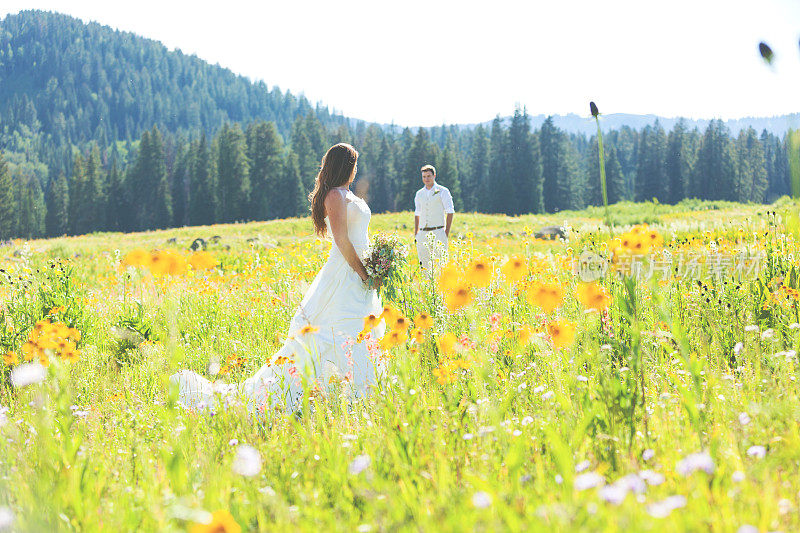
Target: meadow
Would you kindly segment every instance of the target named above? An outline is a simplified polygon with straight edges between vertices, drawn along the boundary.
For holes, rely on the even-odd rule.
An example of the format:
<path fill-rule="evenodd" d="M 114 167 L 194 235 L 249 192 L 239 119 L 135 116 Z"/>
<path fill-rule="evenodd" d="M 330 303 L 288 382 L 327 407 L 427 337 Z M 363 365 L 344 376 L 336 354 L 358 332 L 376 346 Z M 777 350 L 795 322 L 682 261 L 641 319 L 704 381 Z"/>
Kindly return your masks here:
<path fill-rule="evenodd" d="M 383 342 L 388 371 L 370 398 L 353 403 L 334 386 L 307 396 L 302 413 L 250 413 L 236 406 L 198 413 L 179 407 L 167 377 L 184 367 L 224 382 L 240 381 L 257 370 L 282 345 L 289 320 L 331 245 L 314 237 L 307 219 L 196 227 L 130 234 L 106 233 L 4 244 L 0 249 L 3 366 L 0 405 L 0 526 L 15 531 L 308 531 L 797 531 L 800 527 L 800 412 L 797 351 L 800 340 L 797 205 L 785 200 L 770 206 L 685 201 L 678 205 L 616 204 L 612 228 L 602 224 L 602 209 L 522 217 L 457 214 L 450 258 L 442 276 L 407 268 L 406 281 L 383 315 L 392 336 Z M 411 245 L 412 215 L 374 215 L 370 231 L 396 232 Z M 574 266 L 586 251 L 611 261 L 599 279 L 587 281 Z M 548 224 L 566 225 L 567 240 L 536 240 L 535 231 Z M 208 243 L 204 253 L 187 250 L 198 236 Z M 638 256 L 646 266 L 639 272 L 631 266 Z"/>

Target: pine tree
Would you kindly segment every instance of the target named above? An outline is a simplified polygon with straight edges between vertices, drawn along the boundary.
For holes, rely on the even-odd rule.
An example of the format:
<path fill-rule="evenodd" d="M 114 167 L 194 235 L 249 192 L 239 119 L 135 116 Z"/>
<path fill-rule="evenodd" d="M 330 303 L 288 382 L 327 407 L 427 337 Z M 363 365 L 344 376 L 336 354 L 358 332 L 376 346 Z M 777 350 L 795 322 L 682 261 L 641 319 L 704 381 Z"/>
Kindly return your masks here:
<path fill-rule="evenodd" d="M 440 154 L 437 163 L 437 181 L 450 190 L 456 212 L 463 211 L 463 207 L 462 194 L 459 173 L 458 160 L 454 138 L 450 136 L 446 140 L 445 149 Z"/>
<path fill-rule="evenodd" d="M 177 148 L 177 154 L 175 158 L 175 162 L 172 169 L 170 182 L 171 186 L 171 193 L 173 212 L 173 225 L 179 227 L 184 226 L 188 224 L 188 199 L 189 189 L 188 184 L 191 159 L 190 149 L 185 144 L 180 144 Z"/>
<path fill-rule="evenodd" d="M 246 220 L 246 213 L 250 199 L 249 165 L 246 153 L 246 144 L 244 134 L 238 124 L 224 126 L 218 137 L 218 147 L 217 166 L 221 222 L 232 222 Z"/>
<path fill-rule="evenodd" d="M 544 211 L 550 213 L 555 212 L 562 208 L 561 202 L 562 192 L 562 187 L 559 181 L 559 159 L 561 144 L 560 138 L 562 133 L 555 127 L 552 116 L 549 116 L 542 125 L 539 135 L 542 166 Z"/>
<path fill-rule="evenodd" d="M 606 168 L 607 191 L 609 204 L 613 204 L 624 200 L 625 196 L 625 182 L 620 163 L 617 154 L 617 148 L 611 145 L 606 152 L 607 156 L 605 162 Z"/>
<path fill-rule="evenodd" d="M 501 196 L 501 191 L 509 188 L 502 183 L 509 183 L 508 160 L 508 147 L 507 132 L 503 127 L 498 116 L 493 121 L 491 130 L 488 177 L 479 192 L 479 196 L 485 203 L 482 209 L 489 213 L 497 213 L 505 211 L 508 198 Z"/>
<path fill-rule="evenodd" d="M 585 170 L 581 169 L 579 162 L 580 157 L 577 149 L 575 145 L 565 133 L 560 136 L 561 141 L 559 149 L 560 153 L 557 173 L 559 182 L 561 186 L 562 197 L 560 203 L 564 209 L 577 210 L 583 209 L 585 205 L 586 186 L 585 185 Z"/>
<path fill-rule="evenodd" d="M 16 203 L 14 182 L 2 153 L 0 151 L 0 239 L 9 239 L 16 236 L 17 207 Z"/>
<path fill-rule="evenodd" d="M 666 153 L 664 162 L 666 179 L 669 185 L 669 203 L 676 204 L 688 196 L 695 155 L 687 130 L 685 120 L 680 119 L 668 136 Z"/>
<path fill-rule="evenodd" d="M 373 183 L 370 187 L 370 205 L 373 212 L 378 213 L 390 211 L 394 211 L 395 191 L 394 185 L 396 181 L 394 170 L 394 154 L 389 142 L 388 136 L 384 134 L 381 139 L 379 156 L 375 164 L 374 177 Z"/>
<path fill-rule="evenodd" d="M 694 170 L 692 183 L 693 195 L 703 200 L 735 200 L 738 180 L 738 165 L 734 143 L 727 128 L 721 120 L 717 119 L 710 122 L 705 132 L 699 148 Z"/>
<path fill-rule="evenodd" d="M 101 230 L 105 224 L 105 211 L 106 199 L 104 187 L 106 179 L 104 171 L 101 165 L 100 150 L 93 142 L 86 161 L 84 175 L 76 200 L 78 207 L 76 214 L 75 226 L 78 233 L 83 234 Z"/>
<path fill-rule="evenodd" d="M 506 196 L 507 207 L 503 211 L 509 214 L 537 213 L 543 210 L 541 194 L 541 162 L 535 156 L 538 152 L 538 146 L 534 147 L 534 139 L 530 131 L 530 122 L 526 111 L 517 108 L 512 119 L 508 135 L 508 150 L 509 160 L 508 164 L 509 178 L 508 189 L 498 193 Z"/>
<path fill-rule="evenodd" d="M 251 188 L 251 204 L 247 218 L 258 220 L 274 219 L 282 201 L 281 188 L 281 174 L 283 170 L 282 154 L 283 150 L 283 144 L 274 123 L 262 121 L 250 124 L 246 130 L 247 146 L 247 156 L 250 163 L 249 172 Z"/>
<path fill-rule="evenodd" d="M 19 237 L 30 239 L 43 236 L 45 231 L 45 223 L 46 209 L 43 194 L 38 180 L 35 175 L 27 173 L 18 174 L 16 181 L 17 185 L 17 197 L 18 215 L 16 232 Z"/>
<path fill-rule="evenodd" d="M 432 164 L 436 159 L 436 151 L 435 146 L 431 143 L 428 132 L 425 128 L 419 128 L 417 133 L 410 148 L 406 154 L 403 172 L 399 179 L 398 195 L 396 201 L 397 210 L 409 210 L 414 208 L 414 198 L 416 193 L 422 186 L 420 168 L 426 164 Z"/>
<path fill-rule="evenodd" d="M 88 208 L 86 204 L 86 192 L 87 188 L 84 162 L 83 158 L 79 152 L 74 156 L 69 185 L 70 197 L 69 208 L 70 212 L 69 221 L 70 232 L 73 234 L 81 234 L 81 225 L 82 211 Z"/>
<path fill-rule="evenodd" d="M 479 201 L 478 191 L 485 189 L 488 190 L 486 183 L 488 182 L 489 176 L 489 137 L 485 129 L 482 125 L 478 125 L 474 131 L 471 146 L 469 160 L 469 170 L 463 183 L 462 195 L 464 199 L 465 209 L 472 212 L 485 208 Z"/>
<path fill-rule="evenodd" d="M 765 199 L 768 184 L 766 163 L 763 146 L 753 128 L 748 128 L 745 130 L 741 130 L 737 139 L 738 176 L 737 201 L 763 203 Z"/>
<path fill-rule="evenodd" d="M 217 222 L 218 200 L 216 174 L 216 168 L 213 162 L 205 134 L 203 134 L 192 150 L 189 195 L 189 224 L 194 225 L 208 225 Z"/>
<path fill-rule="evenodd" d="M 279 218 L 300 217 L 306 215 L 308 211 L 308 205 L 307 196 L 301 174 L 299 159 L 292 149 L 288 150 L 284 159 L 283 182 L 286 188 L 281 190 L 281 196 L 282 200 L 278 213 Z"/>
<path fill-rule="evenodd" d="M 669 201 L 669 185 L 665 170 L 666 144 L 666 134 L 657 119 L 653 126 L 648 126 L 641 132 L 637 155 L 638 159 L 636 182 L 636 201 L 647 201 L 654 198 L 663 203 Z"/>
<path fill-rule="evenodd" d="M 108 175 L 108 188 L 106 202 L 106 228 L 112 231 L 128 231 L 132 225 L 131 203 L 129 198 L 124 175 L 120 170 L 119 166 L 119 154 L 116 146 L 113 146 L 110 158 L 110 167 Z"/>
<path fill-rule="evenodd" d="M 297 157 L 299 168 L 305 189 L 309 192 L 313 189 L 315 180 L 320 168 L 321 158 L 316 157 L 315 151 L 306 128 L 306 121 L 299 115 L 292 126 L 291 139 L 291 149 Z"/>
<path fill-rule="evenodd" d="M 131 167 L 127 180 L 130 196 L 134 210 L 134 227 L 139 230 L 147 230 L 168 227 L 172 220 L 172 212 L 171 191 L 168 183 L 165 152 L 162 139 L 158 129 L 154 126 L 151 131 L 143 133 L 140 142 L 138 155 L 135 164 Z"/>
<path fill-rule="evenodd" d="M 68 184 L 65 176 L 62 171 L 56 178 L 51 181 L 47 197 L 46 230 L 47 235 L 53 237 L 64 235 L 69 232 L 69 195 Z"/>

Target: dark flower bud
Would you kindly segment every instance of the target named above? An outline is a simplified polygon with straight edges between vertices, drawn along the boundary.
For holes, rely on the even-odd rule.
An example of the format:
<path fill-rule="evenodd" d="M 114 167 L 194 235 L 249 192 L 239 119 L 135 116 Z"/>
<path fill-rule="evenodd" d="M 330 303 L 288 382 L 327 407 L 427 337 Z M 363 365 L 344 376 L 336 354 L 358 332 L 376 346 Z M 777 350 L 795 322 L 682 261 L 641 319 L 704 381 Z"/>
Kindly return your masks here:
<path fill-rule="evenodd" d="M 764 42 L 759 42 L 759 52 L 762 57 L 768 64 L 772 64 L 773 58 L 773 52 L 771 48 Z"/>
<path fill-rule="evenodd" d="M 593 101 L 590 101 L 590 111 L 592 116 L 596 118 L 599 114 L 599 113 L 598 109 L 596 105 Z"/>

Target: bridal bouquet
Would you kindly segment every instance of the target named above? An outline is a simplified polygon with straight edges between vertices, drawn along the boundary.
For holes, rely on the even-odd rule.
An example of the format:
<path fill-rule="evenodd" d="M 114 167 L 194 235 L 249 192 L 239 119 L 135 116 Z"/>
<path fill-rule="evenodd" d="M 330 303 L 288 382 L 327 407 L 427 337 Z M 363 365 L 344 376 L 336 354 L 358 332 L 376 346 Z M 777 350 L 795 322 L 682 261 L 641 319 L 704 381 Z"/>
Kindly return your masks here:
<path fill-rule="evenodd" d="M 408 248 L 396 235 L 379 233 L 374 235 L 372 240 L 370 254 L 362 261 L 369 277 L 365 283 L 369 289 L 375 288 L 377 280 L 381 282 L 382 291 L 389 299 L 393 299 L 397 287 L 402 280 L 402 268 L 407 265 Z"/>

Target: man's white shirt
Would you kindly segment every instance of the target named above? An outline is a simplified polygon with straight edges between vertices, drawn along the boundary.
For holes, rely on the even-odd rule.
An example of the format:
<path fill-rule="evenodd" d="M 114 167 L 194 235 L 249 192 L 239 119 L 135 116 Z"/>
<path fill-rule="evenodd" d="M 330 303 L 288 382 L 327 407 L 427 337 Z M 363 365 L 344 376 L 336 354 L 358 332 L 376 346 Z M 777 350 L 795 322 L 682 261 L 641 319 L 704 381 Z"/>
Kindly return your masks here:
<path fill-rule="evenodd" d="M 419 228 L 432 227 L 436 227 L 445 225 L 446 214 L 451 214 L 455 212 L 452 196 L 449 190 L 445 187 L 435 183 L 431 189 L 424 187 L 417 191 L 415 198 L 415 215 L 420 217 Z"/>

